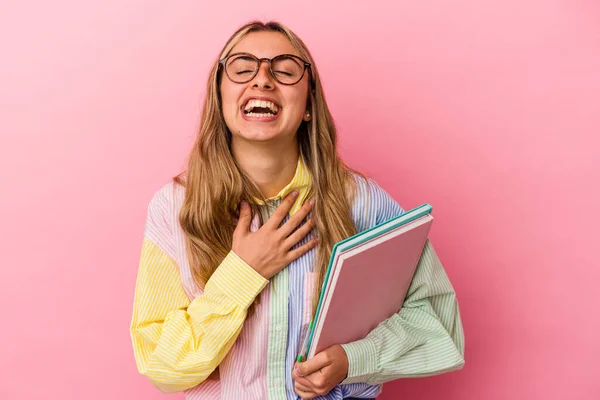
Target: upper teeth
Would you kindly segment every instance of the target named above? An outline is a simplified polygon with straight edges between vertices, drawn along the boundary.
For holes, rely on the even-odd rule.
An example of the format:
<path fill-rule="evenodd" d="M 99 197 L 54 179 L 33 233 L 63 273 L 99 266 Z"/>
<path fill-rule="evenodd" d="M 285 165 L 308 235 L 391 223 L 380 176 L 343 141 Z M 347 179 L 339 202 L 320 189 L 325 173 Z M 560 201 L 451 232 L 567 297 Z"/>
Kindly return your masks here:
<path fill-rule="evenodd" d="M 254 108 L 258 107 L 263 108 L 267 108 L 274 114 L 278 112 L 278 106 L 273 103 L 269 101 L 263 101 L 254 99 L 250 99 L 247 103 L 244 110 L 247 112 Z"/>

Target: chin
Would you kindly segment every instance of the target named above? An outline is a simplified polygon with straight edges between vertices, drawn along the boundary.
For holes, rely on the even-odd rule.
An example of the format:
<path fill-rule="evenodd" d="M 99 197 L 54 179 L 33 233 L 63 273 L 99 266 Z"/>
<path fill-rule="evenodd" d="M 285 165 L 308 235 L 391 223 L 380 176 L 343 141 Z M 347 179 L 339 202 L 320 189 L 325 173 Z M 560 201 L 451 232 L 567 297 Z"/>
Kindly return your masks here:
<path fill-rule="evenodd" d="M 283 136 L 281 133 L 275 132 L 271 132 L 263 130 L 246 129 L 246 130 L 238 132 L 238 136 L 243 139 L 249 141 L 265 142 L 269 141 L 274 140 Z"/>
<path fill-rule="evenodd" d="M 248 141 L 267 142 L 281 139 L 286 140 L 290 138 L 294 134 L 288 134 L 279 127 L 277 126 L 258 123 L 242 123 L 238 125 L 237 134 L 240 138 Z"/>

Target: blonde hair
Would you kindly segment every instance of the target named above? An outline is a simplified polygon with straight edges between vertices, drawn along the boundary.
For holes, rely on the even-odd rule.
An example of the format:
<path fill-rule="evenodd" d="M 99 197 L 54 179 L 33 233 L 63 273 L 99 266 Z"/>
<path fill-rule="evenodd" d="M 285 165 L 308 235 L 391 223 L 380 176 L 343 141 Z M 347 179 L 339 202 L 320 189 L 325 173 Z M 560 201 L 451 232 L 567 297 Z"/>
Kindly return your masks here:
<path fill-rule="evenodd" d="M 230 37 L 210 71 L 198 135 L 189 156 L 187 170 L 173 179 L 186 188 L 185 200 L 179 215 L 179 221 L 185 234 L 189 261 L 194 280 L 202 288 L 232 248 L 232 237 L 240 201 L 244 198 L 251 206 L 254 214 L 258 212 L 257 204 L 253 203 L 252 198 L 266 200 L 258 188 L 239 167 L 231 152 L 231 134 L 224 120 L 219 90 L 219 83 L 223 73 L 217 60 L 226 57 L 234 46 L 250 33 L 260 31 L 272 31 L 284 34 L 303 58 L 313 65 L 309 70 L 312 83 L 309 95 L 312 118 L 310 122 L 302 122 L 297 132 L 299 152 L 312 178 L 312 193 L 315 199 L 313 212 L 319 237 L 315 270 L 317 278 L 313 300 L 312 311 L 314 315 L 332 249 L 335 243 L 351 236 L 357 232 L 350 210 L 356 188 L 352 173 L 365 179 L 364 176 L 348 167 L 337 154 L 337 137 L 335 125 L 326 103 L 317 69 L 307 47 L 297 35 L 281 24 L 273 21 L 266 23 L 253 21 L 240 28 Z M 249 309 L 249 315 L 253 315 L 254 305 Z"/>

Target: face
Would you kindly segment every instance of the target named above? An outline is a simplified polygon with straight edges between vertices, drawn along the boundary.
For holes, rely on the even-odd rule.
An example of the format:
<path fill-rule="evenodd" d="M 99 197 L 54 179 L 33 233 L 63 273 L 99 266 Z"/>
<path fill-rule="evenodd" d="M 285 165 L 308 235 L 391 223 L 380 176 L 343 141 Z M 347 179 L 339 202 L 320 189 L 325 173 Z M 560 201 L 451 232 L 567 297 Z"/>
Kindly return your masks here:
<path fill-rule="evenodd" d="M 220 80 L 220 91 L 225 122 L 232 133 L 232 140 L 263 141 L 285 140 L 293 138 L 302 120 L 309 120 L 306 114 L 309 85 L 309 71 L 307 70 L 300 81 L 293 85 L 285 85 L 276 81 L 270 72 L 269 63 L 264 61 L 260 63 L 258 74 L 249 82 L 241 84 L 232 82 L 223 71 Z M 231 50 L 230 54 L 241 52 L 249 53 L 259 58 L 272 58 L 281 54 L 289 54 L 300 56 L 298 52 L 284 35 L 278 32 L 254 32 L 247 35 Z M 271 110 L 265 110 L 263 100 Z"/>

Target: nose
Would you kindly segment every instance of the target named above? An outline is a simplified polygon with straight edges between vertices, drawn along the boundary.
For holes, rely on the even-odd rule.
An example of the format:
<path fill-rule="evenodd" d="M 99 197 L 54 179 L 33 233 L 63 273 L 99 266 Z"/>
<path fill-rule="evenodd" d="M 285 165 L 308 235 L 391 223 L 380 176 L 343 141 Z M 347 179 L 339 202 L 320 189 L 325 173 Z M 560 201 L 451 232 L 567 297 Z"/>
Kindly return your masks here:
<path fill-rule="evenodd" d="M 274 86 L 273 78 L 270 71 L 270 66 L 269 62 L 260 60 L 262 61 L 259 64 L 259 69 L 256 75 L 253 79 L 253 87 L 258 87 L 266 89 L 272 89 Z"/>

